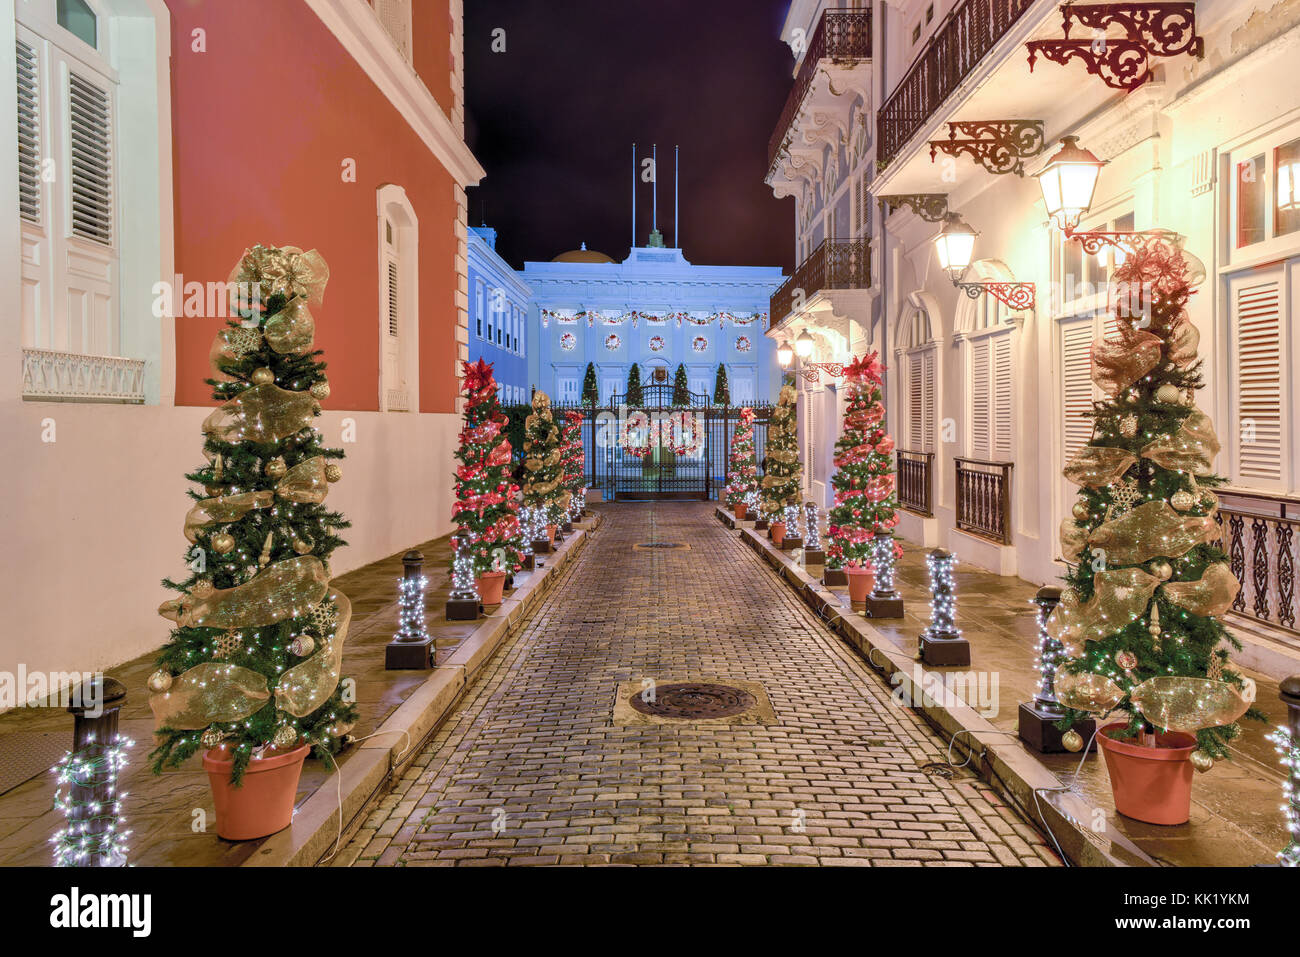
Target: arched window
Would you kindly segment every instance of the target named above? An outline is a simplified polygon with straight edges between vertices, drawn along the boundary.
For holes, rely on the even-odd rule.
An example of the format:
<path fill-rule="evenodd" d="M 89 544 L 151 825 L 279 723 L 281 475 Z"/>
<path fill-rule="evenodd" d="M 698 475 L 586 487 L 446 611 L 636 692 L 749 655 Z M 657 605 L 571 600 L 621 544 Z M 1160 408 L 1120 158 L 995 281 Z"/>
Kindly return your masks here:
<path fill-rule="evenodd" d="M 403 188 L 389 184 L 378 189 L 379 312 L 380 364 L 379 399 L 381 411 L 419 411 L 418 389 L 418 314 L 418 221 Z"/>
<path fill-rule="evenodd" d="M 901 445 L 907 452 L 936 452 L 936 424 L 938 416 L 938 367 L 939 353 L 935 331 L 938 303 L 929 293 L 915 292 L 907 298 L 899 324 L 896 367 L 900 369 L 902 378 L 903 432 Z"/>

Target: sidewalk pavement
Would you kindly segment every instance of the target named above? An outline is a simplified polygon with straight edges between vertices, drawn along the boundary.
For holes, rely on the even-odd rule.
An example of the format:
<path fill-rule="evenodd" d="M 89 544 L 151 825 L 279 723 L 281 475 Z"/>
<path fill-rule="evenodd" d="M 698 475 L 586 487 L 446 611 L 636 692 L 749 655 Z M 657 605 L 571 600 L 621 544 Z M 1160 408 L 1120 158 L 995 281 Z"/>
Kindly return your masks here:
<path fill-rule="evenodd" d="M 396 732 L 352 746 L 337 756 L 343 783 L 346 823 L 389 773 L 391 766 L 417 752 L 419 743 L 454 700 L 470 674 L 482 664 L 520 618 L 523 605 L 539 599 L 560 569 L 582 549 L 600 517 L 592 514 L 547 560 L 545 569 L 518 573 L 502 604 L 477 621 L 447 622 L 444 605 L 450 588 L 448 536 L 416 545 L 425 557 L 427 627 L 436 644 L 436 669 L 421 671 L 386 671 L 385 648 L 398 629 L 397 586 L 403 572 L 403 551 L 332 580 L 352 600 L 353 616 L 345 648 L 343 674 L 355 678 L 360 719 L 351 734 L 361 738 L 384 726 L 406 730 L 411 740 Z M 177 768 L 156 776 L 148 769 L 154 723 L 148 704 L 147 677 L 154 669 L 154 652 L 106 671 L 127 686 L 128 696 L 120 717 L 120 732 L 135 741 L 119 790 L 126 793 L 123 812 L 131 834 L 129 864 L 140 866 L 238 866 L 246 864 L 314 863 L 319 851 L 328 849 L 337 834 L 338 789 L 326 763 L 309 757 L 304 767 L 295 804 L 295 822 L 289 829 L 260 840 L 235 843 L 217 838 L 211 792 L 198 755 Z M 53 808 L 55 776 L 44 771 L 0 795 L 0 866 L 38 866 L 51 864 L 49 840 L 64 820 Z M 55 734 L 72 743 L 73 718 L 62 708 L 18 708 L 0 715 L 0 736 L 13 733 Z M 200 810 L 206 818 L 206 831 L 193 829 Z"/>
<path fill-rule="evenodd" d="M 1116 813 L 1103 757 L 1096 750 L 1081 761 L 1081 754 L 1037 755 L 1042 764 L 1095 808 L 1104 809 L 1108 823 L 1158 863 L 1177 866 L 1244 866 L 1276 864 L 1275 855 L 1290 840 L 1281 806 L 1284 775 L 1267 733 L 1286 721 L 1286 710 L 1278 698 L 1278 681 L 1248 669 L 1240 669 L 1258 684 L 1257 706 L 1269 715 L 1269 723 L 1243 722 L 1243 734 L 1235 743 L 1231 760 L 1217 762 L 1211 771 L 1194 776 L 1191 818 L 1186 825 L 1170 827 L 1141 823 Z M 1034 665 L 1038 633 L 1034 596 L 1038 587 L 1015 577 L 1002 577 L 961 563 L 956 568 L 957 624 L 971 644 L 970 668 L 925 668 L 925 672 L 984 672 L 997 679 L 997 698 L 985 703 L 966 701 L 998 729 L 1016 731 L 1019 703 L 1033 699 L 1039 677 Z M 916 655 L 918 635 L 929 623 L 929 589 L 924 548 L 904 540 L 904 556 L 898 567 L 895 584 L 906 602 L 904 619 L 866 619 L 883 640 L 910 657 Z M 841 610 L 865 620 L 851 608 L 846 586 L 828 589 L 840 602 Z M 801 564 L 802 552 L 785 553 Z M 807 571 L 820 580 L 820 566 Z M 979 688 L 978 680 L 966 687 Z"/>

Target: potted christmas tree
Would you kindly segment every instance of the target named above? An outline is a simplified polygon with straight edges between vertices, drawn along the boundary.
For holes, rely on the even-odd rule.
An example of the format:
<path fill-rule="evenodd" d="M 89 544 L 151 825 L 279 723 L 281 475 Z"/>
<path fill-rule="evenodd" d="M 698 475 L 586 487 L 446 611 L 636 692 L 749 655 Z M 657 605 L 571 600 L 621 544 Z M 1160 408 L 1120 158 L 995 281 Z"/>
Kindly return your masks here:
<path fill-rule="evenodd" d="M 246 251 L 230 277 L 239 297 L 231 302 L 239 317 L 218 333 L 211 352 L 213 397 L 221 404 L 203 421 L 205 463 L 186 477 L 203 489 L 189 493 L 194 502 L 184 522 L 188 576 L 163 583 L 181 594 L 160 606 L 159 613 L 176 624 L 148 682 L 156 725 L 153 771 L 175 766 L 201 750 L 214 797 L 218 835 L 231 840 L 255 839 L 289 825 L 299 776 L 309 749 L 320 755 L 339 750 L 357 717 L 339 691 L 344 642 L 352 613 L 348 598 L 330 585 L 329 559 L 349 522 L 323 505 L 330 483 L 340 480 L 342 451 L 324 447 L 312 421 L 330 390 L 320 352 L 313 351 L 314 321 L 308 305 L 321 303 L 329 269 L 318 252 L 258 245 Z"/>
<path fill-rule="evenodd" d="M 773 543 L 780 547 L 786 536 L 785 510 L 800 503 L 802 471 L 798 448 L 796 409 L 797 394 L 793 386 L 786 385 L 781 388 L 777 405 L 773 408 L 768 426 L 765 461 L 765 473 L 761 483 L 761 496 L 762 510 L 768 521 Z"/>
<path fill-rule="evenodd" d="M 741 410 L 738 426 L 732 440 L 727 490 L 727 503 L 732 507 L 736 520 L 745 520 L 750 496 L 758 490 L 757 466 L 753 435 L 754 412 L 752 408 L 746 407 Z"/>
<path fill-rule="evenodd" d="M 500 605 L 506 577 L 523 566 L 523 541 L 514 494 L 518 490 L 511 480 L 512 448 L 505 431 L 509 419 L 499 406 L 498 389 L 491 365 L 481 360 L 463 363 L 464 419 L 456 457 L 460 464 L 456 471 L 456 500 L 453 506 L 453 519 L 457 526 L 452 538 L 452 571 L 475 576 L 480 601 L 485 605 Z"/>
<path fill-rule="evenodd" d="M 571 529 L 573 520 L 578 519 L 585 486 L 585 450 L 581 435 L 583 414 L 575 410 L 570 410 L 565 413 L 565 419 L 562 431 L 562 457 L 564 472 L 564 486 L 570 496 L 565 519 L 566 531 Z"/>
<path fill-rule="evenodd" d="M 1241 731 L 1237 721 L 1244 715 L 1253 716 L 1254 684 L 1230 667 L 1229 651 L 1242 647 L 1220 622 L 1240 588 L 1220 547 L 1213 463 L 1219 449 L 1210 418 L 1194 404 L 1202 383 L 1197 355 L 1198 335 L 1184 308 L 1198 277 L 1172 233 L 1138 233 L 1124 263 L 1115 271 L 1117 337 L 1092 343 L 1092 378 L 1107 398 L 1094 404 L 1092 438 L 1064 470 L 1081 491 L 1061 529 L 1062 552 L 1072 567 L 1058 606 L 1046 624 L 1049 636 L 1061 642 L 1066 660 L 1056 671 L 1056 696 L 1068 710 L 1060 726 L 1065 730 L 1087 713 L 1123 715 L 1098 733 L 1119 812 L 1153 824 L 1182 824 L 1189 818 L 1192 769 L 1207 770 Z M 1077 751 L 1085 743 L 1072 731 L 1063 736 L 1066 747 Z"/>
<path fill-rule="evenodd" d="M 553 547 L 558 524 L 562 520 L 568 505 L 569 493 L 563 486 L 564 478 L 560 431 L 554 420 L 549 398 L 546 393 L 539 390 L 533 394 L 532 411 L 525 420 L 523 505 L 544 519 L 547 538 L 539 543 L 546 549 Z"/>
<path fill-rule="evenodd" d="M 885 430 L 882 385 L 883 370 L 876 352 L 850 362 L 845 371 L 848 394 L 841 437 L 836 441 L 835 472 L 832 481 L 836 499 L 829 516 L 828 569 L 843 569 L 847 575 L 851 601 L 865 603 L 879 573 L 892 571 L 893 563 L 902 553 L 892 534 L 897 522 L 893 459 L 894 441 Z"/>

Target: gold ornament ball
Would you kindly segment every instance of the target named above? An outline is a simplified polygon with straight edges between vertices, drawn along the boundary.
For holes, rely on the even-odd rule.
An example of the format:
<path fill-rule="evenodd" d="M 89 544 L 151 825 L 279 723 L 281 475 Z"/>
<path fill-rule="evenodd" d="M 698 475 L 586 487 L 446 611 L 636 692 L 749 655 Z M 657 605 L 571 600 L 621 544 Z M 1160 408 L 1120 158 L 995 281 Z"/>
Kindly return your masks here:
<path fill-rule="evenodd" d="M 1079 596 L 1077 591 L 1072 588 L 1068 587 L 1062 590 L 1060 597 L 1060 604 L 1069 607 L 1073 607 L 1078 604 Z"/>
<path fill-rule="evenodd" d="M 342 477 L 342 470 L 339 465 L 331 463 L 326 466 L 325 471 L 325 476 L 328 482 L 334 483 L 340 481 Z"/>
<path fill-rule="evenodd" d="M 204 748 L 211 749 L 217 748 L 221 744 L 225 737 L 225 733 L 214 727 L 210 727 L 202 734 L 201 741 Z"/>
<path fill-rule="evenodd" d="M 282 478 L 287 472 L 287 465 L 282 457 L 277 457 L 265 463 L 264 472 L 269 478 L 276 479 Z"/>
<path fill-rule="evenodd" d="M 1148 626 L 1148 632 L 1154 637 L 1158 637 L 1161 633 L 1161 626 L 1157 624 L 1152 624 Z"/>
<path fill-rule="evenodd" d="M 1074 730 L 1072 729 L 1065 732 L 1062 736 L 1062 744 L 1069 752 L 1077 752 L 1081 750 L 1084 743 L 1082 737 Z"/>
<path fill-rule="evenodd" d="M 295 552 L 300 555 L 304 555 L 309 553 L 312 551 L 313 545 L 300 539 L 294 539 L 292 546 Z"/>
<path fill-rule="evenodd" d="M 255 370 L 250 377 L 252 382 L 256 385 L 272 384 L 275 380 L 274 373 L 268 368 L 263 367 Z"/>
<path fill-rule="evenodd" d="M 160 669 L 151 674 L 147 683 L 150 690 L 156 693 L 162 693 L 167 691 L 171 687 L 172 681 L 172 676 L 169 672 Z"/>
<path fill-rule="evenodd" d="M 224 555 L 229 554 L 235 548 L 235 541 L 233 537 L 227 533 L 219 533 L 212 536 L 210 540 L 211 547 L 219 554 Z"/>
<path fill-rule="evenodd" d="M 1183 399 L 1183 395 L 1182 391 L 1172 384 L 1166 383 L 1158 388 L 1155 396 L 1158 401 L 1165 404 L 1181 404 Z"/>
<path fill-rule="evenodd" d="M 1202 773 L 1206 772 L 1212 768 L 1214 764 L 1214 759 L 1207 753 L 1202 750 L 1196 750 L 1191 754 L 1189 759 L 1192 765 L 1197 771 Z"/>
<path fill-rule="evenodd" d="M 196 581 L 190 590 L 190 594 L 197 598 L 203 599 L 208 597 L 216 590 L 210 579 L 203 578 Z"/>
<path fill-rule="evenodd" d="M 1125 415 L 1120 422 L 1120 431 L 1123 436 L 1128 438 L 1132 438 L 1136 436 L 1138 429 L 1138 418 L 1134 415 Z"/>
<path fill-rule="evenodd" d="M 315 647 L 315 641 L 312 636 L 306 634 L 297 636 L 291 640 L 288 646 L 289 653 L 299 657 L 305 657 L 311 654 Z"/>
<path fill-rule="evenodd" d="M 296 729 L 288 725 L 281 725 L 276 731 L 271 742 L 277 750 L 287 750 L 293 747 L 297 742 L 299 738 L 299 733 Z"/>
<path fill-rule="evenodd" d="M 1075 502 L 1072 509 L 1072 513 L 1077 520 L 1084 521 L 1089 517 L 1090 511 L 1087 502 L 1080 500 Z"/>
<path fill-rule="evenodd" d="M 1186 511 L 1191 508 L 1196 504 L 1196 497 L 1186 490 L 1179 490 L 1172 495 L 1170 499 L 1170 503 L 1175 510 L 1182 511 Z"/>
<path fill-rule="evenodd" d="M 329 397 L 331 390 L 328 381 L 321 381 L 312 384 L 308 390 L 310 395 L 319 400 L 323 400 Z"/>
<path fill-rule="evenodd" d="M 216 497 L 222 495 L 225 487 L 213 485 L 209 485 L 204 487 L 209 497 Z"/>
<path fill-rule="evenodd" d="M 1167 581 L 1172 577 L 1173 569 L 1170 563 L 1161 559 L 1150 566 L 1150 573 L 1162 581 Z"/>

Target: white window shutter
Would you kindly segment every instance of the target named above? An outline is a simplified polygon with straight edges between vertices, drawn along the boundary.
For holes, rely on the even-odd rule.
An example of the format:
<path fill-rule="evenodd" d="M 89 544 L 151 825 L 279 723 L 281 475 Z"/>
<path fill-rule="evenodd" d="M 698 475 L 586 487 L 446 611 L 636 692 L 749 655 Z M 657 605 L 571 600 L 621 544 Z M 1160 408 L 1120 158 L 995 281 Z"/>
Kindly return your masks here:
<path fill-rule="evenodd" d="M 909 355 L 908 385 L 908 450 L 920 451 L 922 448 L 925 424 L 924 419 L 925 353 L 916 352 Z"/>
<path fill-rule="evenodd" d="M 1013 415 L 1011 338 L 1008 333 L 994 337 L 992 344 L 993 388 L 992 396 L 994 425 L 993 430 L 994 445 L 992 458 L 1002 461 L 1010 461 L 1013 455 L 1012 421 Z"/>
<path fill-rule="evenodd" d="M 41 223 L 40 134 L 40 110 L 38 68 L 35 49 L 19 39 L 16 43 L 17 73 L 17 118 L 19 193 L 19 211 L 21 217 L 35 223 Z"/>
<path fill-rule="evenodd" d="M 1241 478 L 1277 483 L 1283 480 L 1282 415 L 1281 304 L 1279 275 L 1275 273 L 1269 280 L 1235 287 L 1233 299 L 1234 367 L 1237 397 L 1237 433 L 1239 437 L 1238 472 Z"/>
<path fill-rule="evenodd" d="M 69 142 L 71 158 L 71 228 L 74 235 L 108 245 L 113 243 L 112 125 L 110 99 L 107 91 L 74 72 L 69 72 Z"/>
<path fill-rule="evenodd" d="M 1061 366 L 1063 425 L 1063 465 L 1068 464 L 1089 441 L 1093 430 L 1093 421 L 1086 416 L 1091 410 L 1094 396 L 1091 375 L 1091 345 L 1093 337 L 1093 323 L 1090 318 L 1061 324 Z"/>
<path fill-rule="evenodd" d="M 937 408 L 936 372 L 937 352 L 934 348 L 928 348 L 923 354 L 922 414 L 923 422 L 921 437 L 922 444 L 921 451 L 932 452 L 936 451 L 936 430 Z"/>
<path fill-rule="evenodd" d="M 971 435 L 970 444 L 972 458 L 990 460 L 992 444 L 990 387 L 991 375 L 989 339 L 985 337 L 974 341 L 971 348 Z"/>

